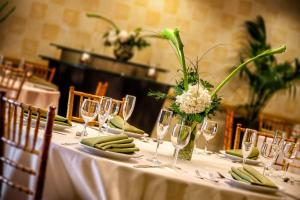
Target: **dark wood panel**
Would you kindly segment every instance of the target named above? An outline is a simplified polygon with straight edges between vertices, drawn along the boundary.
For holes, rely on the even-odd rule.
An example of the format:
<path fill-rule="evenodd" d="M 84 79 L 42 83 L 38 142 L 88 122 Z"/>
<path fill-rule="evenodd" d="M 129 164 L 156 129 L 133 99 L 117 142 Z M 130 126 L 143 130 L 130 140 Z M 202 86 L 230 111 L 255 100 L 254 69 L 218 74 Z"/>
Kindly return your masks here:
<path fill-rule="evenodd" d="M 109 82 L 109 87 L 106 95 L 115 98 L 120 99 L 127 94 L 134 95 L 137 99 L 136 106 L 129 122 L 138 127 L 144 129 L 147 133 L 151 133 L 156 121 L 160 108 L 162 107 L 163 101 L 159 101 L 147 96 L 148 90 L 158 90 L 163 92 L 167 92 L 170 86 L 150 80 L 129 76 L 123 76 L 119 74 L 91 68 L 64 62 L 60 60 L 48 58 L 50 67 L 56 67 L 57 69 L 53 82 L 54 83 L 59 86 L 61 94 L 58 114 L 65 116 L 66 114 L 69 87 L 74 85 L 76 90 L 85 92 L 94 93 L 97 85 L 98 81 L 105 81 Z"/>

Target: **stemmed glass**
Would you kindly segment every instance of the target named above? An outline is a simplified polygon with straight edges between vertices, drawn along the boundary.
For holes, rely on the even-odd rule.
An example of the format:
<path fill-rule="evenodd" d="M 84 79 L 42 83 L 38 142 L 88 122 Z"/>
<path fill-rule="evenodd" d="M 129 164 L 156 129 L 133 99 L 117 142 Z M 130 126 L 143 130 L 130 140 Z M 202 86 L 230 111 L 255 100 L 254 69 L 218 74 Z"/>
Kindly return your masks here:
<path fill-rule="evenodd" d="M 191 127 L 181 124 L 176 124 L 172 133 L 171 137 L 171 141 L 173 145 L 175 148 L 175 157 L 172 166 L 173 169 L 176 169 L 176 165 L 178 157 L 179 150 L 183 149 L 188 143 L 190 140 L 191 131 Z"/>
<path fill-rule="evenodd" d="M 102 132 L 103 132 L 102 127 L 105 122 L 108 118 L 112 103 L 112 98 L 106 97 L 101 97 L 99 104 L 98 123 L 99 121 L 99 131 Z"/>
<path fill-rule="evenodd" d="M 255 144 L 256 139 L 257 135 L 257 131 L 252 129 L 249 129 L 247 128 L 244 133 L 243 139 L 242 141 L 242 145 L 243 161 L 243 165 L 245 165 L 246 160 L 248 156 L 249 156 L 252 151 Z"/>
<path fill-rule="evenodd" d="M 130 117 L 132 113 L 135 106 L 136 98 L 135 96 L 130 95 L 126 95 L 125 100 L 123 107 L 123 111 L 122 113 L 124 122 L 123 126 L 122 133 L 125 133 L 125 126 L 127 121 Z"/>
<path fill-rule="evenodd" d="M 159 146 L 166 134 L 170 125 L 173 113 L 174 112 L 165 109 L 161 109 L 157 121 L 157 144 L 154 158 L 150 159 L 147 159 L 151 162 L 155 164 L 159 164 L 161 163 L 158 159 L 158 150 Z"/>
<path fill-rule="evenodd" d="M 85 123 L 84 125 L 84 129 L 81 135 L 82 136 L 87 136 L 88 134 L 86 128 L 88 123 L 94 119 L 95 119 L 99 111 L 99 103 L 96 101 L 88 99 L 85 99 L 82 104 L 81 109 L 81 115 Z"/>
<path fill-rule="evenodd" d="M 293 162 L 293 160 L 296 158 L 297 154 L 298 150 L 299 152 L 299 143 L 296 144 L 291 142 L 290 143 L 286 143 L 284 146 L 283 153 L 283 158 L 285 162 L 284 163 L 285 168 L 284 168 L 285 170 L 284 177 L 288 177 L 287 176 L 288 165 Z"/>
<path fill-rule="evenodd" d="M 284 142 L 286 138 L 286 133 L 281 131 L 276 130 L 274 134 L 274 137 L 272 142 L 268 142 L 266 141 L 262 144 L 261 151 L 261 156 L 262 156 L 265 163 L 263 174 L 265 174 L 265 170 L 272 170 L 273 169 L 272 167 L 276 160 L 280 152 L 283 151 L 284 143 Z M 270 171 L 269 176 L 272 175 Z"/>
<path fill-rule="evenodd" d="M 111 106 L 108 117 L 107 122 L 106 130 L 108 133 L 108 127 L 109 129 L 110 122 L 119 112 L 121 104 L 121 102 L 116 101 L 112 101 Z"/>
<path fill-rule="evenodd" d="M 261 155 L 263 159 L 264 163 L 263 175 L 265 175 L 266 170 L 272 169 L 271 168 L 272 166 L 275 162 L 278 155 L 280 151 L 278 150 L 280 149 L 278 144 L 274 142 L 276 141 L 274 139 L 273 142 L 270 142 L 266 141 L 262 144 L 261 149 Z"/>
<path fill-rule="evenodd" d="M 205 151 L 204 149 L 205 154 L 209 154 L 208 153 L 207 149 L 209 140 L 211 140 L 215 136 L 217 132 L 218 126 L 217 122 L 205 119 L 201 128 L 201 131 L 206 141 L 205 144 Z"/>

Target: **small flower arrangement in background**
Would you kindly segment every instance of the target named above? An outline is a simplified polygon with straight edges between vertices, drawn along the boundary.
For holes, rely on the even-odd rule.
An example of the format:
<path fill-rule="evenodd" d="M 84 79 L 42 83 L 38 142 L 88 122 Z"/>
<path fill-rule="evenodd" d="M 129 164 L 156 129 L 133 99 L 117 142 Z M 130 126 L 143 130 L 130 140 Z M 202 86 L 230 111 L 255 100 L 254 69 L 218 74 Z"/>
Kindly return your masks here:
<path fill-rule="evenodd" d="M 104 33 L 103 38 L 105 39 L 104 44 L 106 46 L 112 46 L 114 49 L 114 54 L 117 60 L 123 61 L 127 61 L 132 58 L 134 54 L 133 50 L 136 48 L 139 50 L 141 50 L 151 45 L 150 44 L 145 38 L 147 37 L 151 37 L 154 35 L 143 35 L 141 34 L 142 30 L 142 28 L 137 28 L 133 31 L 129 32 L 125 30 L 120 29 L 113 21 L 105 17 L 99 15 L 93 14 L 87 14 L 88 17 L 91 17 L 101 19 L 105 21 L 111 25 L 112 27 L 110 30 Z"/>

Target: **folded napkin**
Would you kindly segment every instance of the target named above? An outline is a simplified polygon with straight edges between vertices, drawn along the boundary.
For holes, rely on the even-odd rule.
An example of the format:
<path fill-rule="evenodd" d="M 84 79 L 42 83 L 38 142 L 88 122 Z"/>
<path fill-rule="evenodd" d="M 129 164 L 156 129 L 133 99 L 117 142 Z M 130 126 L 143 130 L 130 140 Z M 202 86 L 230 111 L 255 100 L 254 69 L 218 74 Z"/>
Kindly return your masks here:
<path fill-rule="evenodd" d="M 229 149 L 231 150 L 226 150 L 226 154 L 234 155 L 235 156 L 239 157 L 243 157 L 243 154 L 241 149 Z M 252 151 L 248 157 L 248 159 L 252 159 L 255 160 L 257 159 L 259 155 L 259 151 L 257 147 L 254 147 Z"/>
<path fill-rule="evenodd" d="M 102 136 L 86 138 L 81 140 L 81 143 L 86 145 L 88 146 L 95 147 L 96 144 L 99 144 L 109 142 L 125 139 L 128 139 L 128 136 L 124 134 L 118 134 L 120 135 L 116 135 Z"/>
<path fill-rule="evenodd" d="M 123 129 L 124 123 L 123 117 L 122 119 L 119 115 L 115 116 L 112 120 L 111 118 L 110 125 L 110 126 L 114 128 Z M 125 131 L 131 132 L 139 134 L 144 134 L 144 131 L 133 126 L 126 122 L 125 127 Z"/>
<path fill-rule="evenodd" d="M 245 165 L 244 167 L 240 167 L 238 168 L 232 167 L 230 172 L 229 172 L 234 179 L 247 183 L 255 185 L 265 186 L 267 187 L 278 188 L 272 181 L 263 175 L 255 169 L 253 167 Z"/>
<path fill-rule="evenodd" d="M 72 126 L 72 122 L 66 118 L 62 116 L 58 115 L 55 115 L 54 119 L 54 123 L 57 124 L 68 126 Z M 41 112 L 41 120 L 46 121 L 47 113 L 48 112 Z M 35 118 L 36 118 L 37 114 L 36 112 L 32 112 L 32 117 Z M 24 111 L 25 116 L 29 115 L 28 114 L 28 111 Z"/>
<path fill-rule="evenodd" d="M 103 136 L 88 138 L 84 138 L 86 139 L 81 140 L 81 143 L 89 146 L 97 148 L 102 150 L 120 153 L 124 153 L 129 154 L 139 150 L 135 145 L 132 138 L 127 138 L 129 137 L 125 134 L 120 134 L 118 135 Z"/>

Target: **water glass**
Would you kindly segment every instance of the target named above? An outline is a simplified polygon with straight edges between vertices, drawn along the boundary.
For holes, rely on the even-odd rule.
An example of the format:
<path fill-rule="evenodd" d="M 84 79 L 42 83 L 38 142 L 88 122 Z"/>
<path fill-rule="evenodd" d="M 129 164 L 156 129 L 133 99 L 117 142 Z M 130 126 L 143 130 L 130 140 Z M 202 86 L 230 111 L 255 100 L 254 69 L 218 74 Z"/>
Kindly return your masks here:
<path fill-rule="evenodd" d="M 121 103 L 121 102 L 116 101 L 112 101 L 111 106 L 108 117 L 107 122 L 106 130 L 108 133 L 108 127 L 109 129 L 110 122 L 114 117 L 118 115 L 120 109 Z"/>
<path fill-rule="evenodd" d="M 161 109 L 157 120 L 157 142 L 155 154 L 154 158 L 150 159 L 147 159 L 151 162 L 155 164 L 159 164 L 161 163 L 158 159 L 158 150 L 159 146 L 166 134 L 170 125 L 173 113 L 174 112 L 165 109 Z"/>
<path fill-rule="evenodd" d="M 96 117 L 99 112 L 99 103 L 96 101 L 88 99 L 85 99 L 82 104 L 81 109 L 80 108 L 81 115 L 85 123 L 84 125 L 84 129 L 82 133 L 81 132 L 81 136 L 87 136 L 88 134 L 86 128 L 88 123 L 92 121 L 92 120 L 96 118 Z"/>
<path fill-rule="evenodd" d="M 257 135 L 257 131 L 252 129 L 249 129 L 247 128 L 244 133 L 243 139 L 242 142 L 242 146 L 243 160 L 243 164 L 244 166 L 247 158 L 251 153 L 255 144 L 256 139 Z"/>
<path fill-rule="evenodd" d="M 98 123 L 99 121 L 99 131 L 102 132 L 102 127 L 104 123 L 105 123 L 108 118 L 112 103 L 112 98 L 106 97 L 101 97 L 99 104 Z"/>
<path fill-rule="evenodd" d="M 131 95 L 126 95 L 123 107 L 123 113 L 122 111 L 123 119 L 124 122 L 122 132 L 125 133 L 125 128 L 127 120 L 129 119 L 134 109 L 136 100 L 136 97 Z"/>
<path fill-rule="evenodd" d="M 204 152 L 207 154 L 208 154 L 207 147 L 208 149 L 208 144 L 209 140 L 211 140 L 215 136 L 217 132 L 218 126 L 217 122 L 205 119 L 202 125 L 201 130 L 202 133 L 206 141 L 205 144 L 205 148 Z"/>
<path fill-rule="evenodd" d="M 173 147 L 174 145 L 175 151 L 175 157 L 172 166 L 173 169 L 176 169 L 176 165 L 178 157 L 179 150 L 183 149 L 189 142 L 190 141 L 191 131 L 191 127 L 181 124 L 176 124 L 171 136 L 171 140 Z"/>

